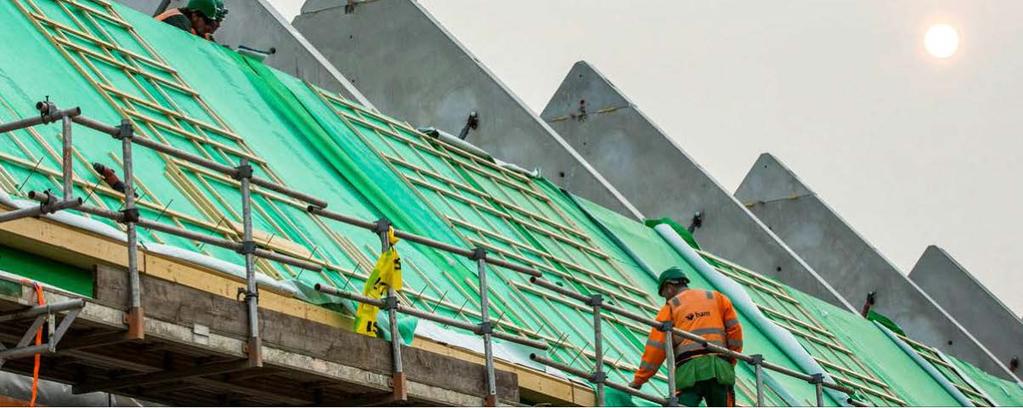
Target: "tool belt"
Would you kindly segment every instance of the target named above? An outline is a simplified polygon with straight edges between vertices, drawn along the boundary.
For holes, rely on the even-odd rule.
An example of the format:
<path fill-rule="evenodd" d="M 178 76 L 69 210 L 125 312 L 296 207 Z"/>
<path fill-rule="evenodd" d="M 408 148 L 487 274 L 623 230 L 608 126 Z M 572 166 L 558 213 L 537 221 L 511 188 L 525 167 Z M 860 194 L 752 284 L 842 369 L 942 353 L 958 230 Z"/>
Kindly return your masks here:
<path fill-rule="evenodd" d="M 727 361 L 726 357 L 718 353 L 705 349 L 695 350 L 682 353 L 676 356 L 675 363 L 675 368 L 679 367 L 686 362 L 696 357 L 707 355 L 713 355 L 718 357 Z"/>

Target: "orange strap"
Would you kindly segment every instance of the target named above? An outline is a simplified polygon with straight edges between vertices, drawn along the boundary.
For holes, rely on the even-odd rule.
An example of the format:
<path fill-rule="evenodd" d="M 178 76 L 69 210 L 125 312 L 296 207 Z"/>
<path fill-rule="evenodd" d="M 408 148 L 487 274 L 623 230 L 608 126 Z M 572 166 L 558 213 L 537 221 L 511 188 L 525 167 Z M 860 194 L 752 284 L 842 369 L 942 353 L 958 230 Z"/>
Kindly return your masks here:
<path fill-rule="evenodd" d="M 38 384 L 41 361 L 41 355 L 37 352 L 34 356 L 33 376 L 31 394 L 30 407 L 35 407 L 38 393 Z M 41 285 L 37 282 L 31 282 L 35 292 L 37 300 L 37 304 L 42 305 L 46 304 Z M 35 339 L 35 345 L 42 345 L 42 339 L 43 329 L 41 326 L 37 331 Z M 23 282 L 30 282 L 26 280 Z"/>

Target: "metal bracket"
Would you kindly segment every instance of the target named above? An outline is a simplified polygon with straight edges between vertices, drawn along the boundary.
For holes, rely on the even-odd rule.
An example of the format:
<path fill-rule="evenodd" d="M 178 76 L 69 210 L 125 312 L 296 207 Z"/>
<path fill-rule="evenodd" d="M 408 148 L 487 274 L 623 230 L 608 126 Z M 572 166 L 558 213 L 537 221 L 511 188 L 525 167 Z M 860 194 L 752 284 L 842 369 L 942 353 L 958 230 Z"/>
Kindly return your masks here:
<path fill-rule="evenodd" d="M 487 250 L 481 247 L 475 247 L 472 253 L 469 257 L 469 259 L 474 261 L 485 260 L 487 256 Z"/>
<path fill-rule="evenodd" d="M 40 206 L 39 206 L 41 214 L 49 214 L 54 213 L 53 206 L 57 203 L 57 199 L 51 191 L 48 189 L 39 194 L 44 194 L 46 199 L 40 200 Z M 29 196 L 34 198 L 35 193 L 30 191 Z"/>
<path fill-rule="evenodd" d="M 764 359 L 763 355 L 759 354 L 755 354 L 748 356 L 752 359 L 747 363 L 754 366 L 760 365 L 763 363 Z"/>
<path fill-rule="evenodd" d="M 237 287 L 236 300 L 239 301 L 247 300 L 250 298 L 254 298 L 258 299 L 258 292 L 250 292 L 245 289 L 247 288 Z"/>
<path fill-rule="evenodd" d="M 592 294 L 586 302 L 586 305 L 593 307 L 598 307 L 602 306 L 603 302 L 603 296 L 600 294 Z"/>
<path fill-rule="evenodd" d="M 388 296 L 381 299 L 383 303 L 381 310 L 387 310 L 389 311 L 397 309 L 399 302 L 398 298 L 395 296 Z"/>
<path fill-rule="evenodd" d="M 816 374 L 812 374 L 809 383 L 814 385 L 819 384 L 823 384 L 824 380 L 824 376 L 821 372 Z"/>
<path fill-rule="evenodd" d="M 480 335 L 489 334 L 493 334 L 494 330 L 494 326 L 492 321 L 486 321 L 480 323 L 474 331 L 475 334 Z"/>
<path fill-rule="evenodd" d="M 235 172 L 231 177 L 236 180 L 248 179 L 252 178 L 253 174 L 253 167 L 248 164 L 244 164 L 236 167 Z"/>
<path fill-rule="evenodd" d="M 479 124 L 479 116 L 476 111 L 472 111 L 468 116 L 466 123 L 460 132 L 458 136 L 460 140 L 465 140 L 467 137 L 470 129 L 474 130 L 478 128 Z"/>
<path fill-rule="evenodd" d="M 59 111 L 57 107 L 54 103 L 50 101 L 47 95 L 44 101 L 37 102 L 36 107 L 44 124 L 52 123 L 57 120 L 52 115 Z"/>
<path fill-rule="evenodd" d="M 701 228 L 703 223 L 704 215 L 702 211 L 700 211 L 695 213 L 692 219 L 689 227 L 687 228 L 688 232 L 693 233 L 697 229 Z"/>
<path fill-rule="evenodd" d="M 594 384 L 599 384 L 604 383 L 607 379 L 607 374 L 602 371 L 600 372 L 594 372 L 588 377 L 588 381 Z"/>
<path fill-rule="evenodd" d="M 255 254 L 257 247 L 256 241 L 241 241 L 240 246 L 236 251 L 236 252 L 242 255 Z"/>
<path fill-rule="evenodd" d="M 666 322 L 659 322 L 659 326 L 656 329 L 662 332 L 667 332 L 672 331 L 673 327 L 673 322 L 669 321 L 664 321 Z"/>
<path fill-rule="evenodd" d="M 121 222 L 122 223 L 138 223 L 140 219 L 140 212 L 138 208 L 135 207 L 131 208 L 127 208 L 120 211 L 123 216 Z"/>
<path fill-rule="evenodd" d="M 393 225 L 390 220 L 386 218 L 381 219 L 376 221 L 373 228 L 373 232 L 380 234 L 386 233 Z"/>
<path fill-rule="evenodd" d="M 130 139 L 134 137 L 134 132 L 132 124 L 128 119 L 123 119 L 117 128 L 118 132 L 114 138 L 119 140 L 126 139 Z"/>

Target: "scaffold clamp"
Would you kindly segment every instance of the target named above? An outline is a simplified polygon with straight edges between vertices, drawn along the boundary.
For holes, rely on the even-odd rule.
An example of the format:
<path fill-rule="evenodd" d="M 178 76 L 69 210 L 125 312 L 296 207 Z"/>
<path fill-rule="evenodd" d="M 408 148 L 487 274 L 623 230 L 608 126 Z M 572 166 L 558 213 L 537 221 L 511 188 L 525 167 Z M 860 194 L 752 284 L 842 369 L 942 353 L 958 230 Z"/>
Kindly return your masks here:
<path fill-rule="evenodd" d="M 113 137 L 119 140 L 130 139 L 134 137 L 134 131 L 133 126 L 130 120 L 126 119 L 122 119 L 122 120 L 117 128 L 118 130 L 117 135 Z"/>
<path fill-rule="evenodd" d="M 486 259 L 487 255 L 486 249 L 479 247 L 474 247 L 472 254 L 468 258 L 474 261 L 477 261 Z"/>

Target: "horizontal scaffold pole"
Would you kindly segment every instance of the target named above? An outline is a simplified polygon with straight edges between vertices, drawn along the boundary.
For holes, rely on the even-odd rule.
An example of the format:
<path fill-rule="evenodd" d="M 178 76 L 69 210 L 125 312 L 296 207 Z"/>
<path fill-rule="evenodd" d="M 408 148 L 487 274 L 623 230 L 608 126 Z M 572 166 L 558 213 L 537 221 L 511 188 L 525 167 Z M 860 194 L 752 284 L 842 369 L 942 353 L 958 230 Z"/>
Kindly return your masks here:
<path fill-rule="evenodd" d="M 401 313 L 442 324 L 452 326 L 466 330 L 475 332 L 479 329 L 478 325 L 449 318 L 399 304 L 396 309 Z M 315 289 L 319 292 L 348 299 L 382 308 L 387 306 L 383 300 L 375 299 L 358 294 L 346 291 L 342 291 L 332 287 L 316 284 Z M 511 334 L 495 331 L 491 334 L 496 338 L 546 351 L 548 347 L 546 343 Z"/>

